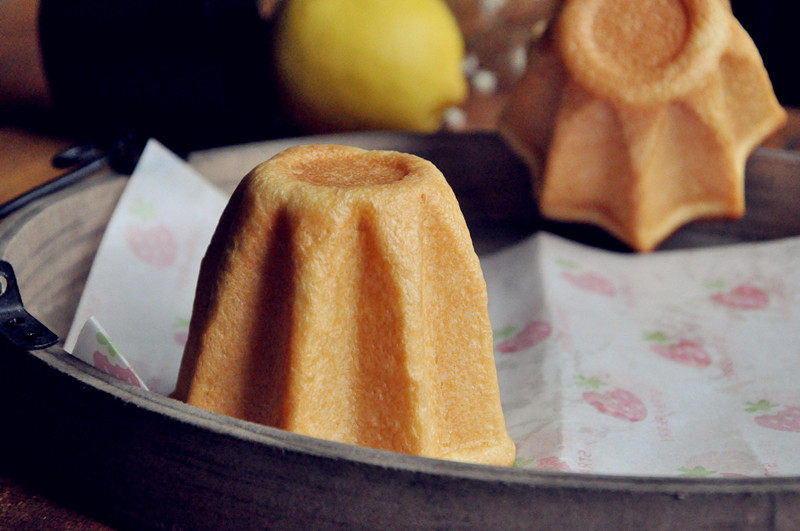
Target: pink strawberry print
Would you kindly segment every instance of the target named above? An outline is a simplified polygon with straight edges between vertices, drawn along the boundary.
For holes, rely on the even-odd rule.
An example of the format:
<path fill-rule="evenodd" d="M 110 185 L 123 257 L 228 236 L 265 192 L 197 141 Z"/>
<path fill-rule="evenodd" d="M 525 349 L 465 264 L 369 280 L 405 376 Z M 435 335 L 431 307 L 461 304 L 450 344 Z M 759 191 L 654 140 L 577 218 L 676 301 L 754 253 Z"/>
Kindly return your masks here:
<path fill-rule="evenodd" d="M 782 410 L 772 414 L 768 414 L 760 415 L 754 418 L 754 422 L 760 426 L 775 430 L 789 432 L 800 432 L 800 407 L 796 406 L 784 406 Z M 759 412 L 770 413 L 781 405 L 779 404 L 774 404 L 764 399 L 754 402 L 747 401 L 745 412 L 755 413 Z"/>
<path fill-rule="evenodd" d="M 711 295 L 711 299 L 717 303 L 730 308 L 741 309 L 762 309 L 769 305 L 769 296 L 766 292 L 759 288 L 748 284 L 741 284 L 730 291 Z"/>
<path fill-rule="evenodd" d="M 188 330 L 190 322 L 189 320 L 183 317 L 177 317 L 173 322 L 172 327 L 178 330 L 173 334 L 173 341 L 180 346 L 185 346 L 188 339 Z"/>
<path fill-rule="evenodd" d="M 763 427 L 775 430 L 787 432 L 800 432 L 800 407 L 794 406 L 785 406 L 782 410 L 772 415 L 763 415 L 755 417 L 755 423 Z"/>
<path fill-rule="evenodd" d="M 109 360 L 107 356 L 98 351 L 94 351 L 93 356 L 93 362 L 95 367 L 101 371 L 133 385 L 140 386 L 138 379 L 133 372 L 129 369 L 115 365 Z"/>
<path fill-rule="evenodd" d="M 143 262 L 158 268 L 165 268 L 170 266 L 175 262 L 178 244 L 170 228 L 162 224 L 146 227 L 139 225 L 130 225 L 126 228 L 124 236 L 126 243 L 133 254 Z"/>
<path fill-rule="evenodd" d="M 551 456 L 540 459 L 536 468 L 542 470 L 565 471 L 570 471 L 571 469 L 567 462 L 555 456 Z"/>
<path fill-rule="evenodd" d="M 613 283 L 605 277 L 597 273 L 591 272 L 577 273 L 570 271 L 562 271 L 561 275 L 574 286 L 584 291 L 610 296 L 615 295 L 617 290 Z"/>
<path fill-rule="evenodd" d="M 179 331 L 181 332 L 176 332 L 173 337 L 173 339 L 177 345 L 181 346 L 185 346 L 185 345 L 188 340 L 188 331 Z"/>
<path fill-rule="evenodd" d="M 600 412 L 622 420 L 633 422 L 644 420 L 647 416 L 647 409 L 644 403 L 634 394 L 624 389 L 616 388 L 602 393 L 594 391 L 585 391 L 582 396 L 585 401 Z M 590 377 L 578 376 L 576 383 L 580 386 L 596 389 L 607 384 L 596 377 Z"/>
<path fill-rule="evenodd" d="M 543 341 L 552 334 L 552 328 L 549 323 L 544 321 L 533 320 L 528 322 L 522 330 L 518 332 L 511 338 L 503 340 L 496 345 L 496 349 L 500 352 L 505 353 L 513 353 L 533 346 Z"/>
<path fill-rule="evenodd" d="M 637 422 L 646 418 L 647 414 L 647 410 L 643 402 L 636 396 L 632 393 L 626 390 L 616 388 L 601 394 L 593 391 L 588 391 L 583 393 L 583 397 L 586 402 L 594 407 L 600 412 L 616 418 L 632 422 Z"/>
<path fill-rule="evenodd" d="M 691 341 L 685 340 L 669 345 L 655 345 L 651 346 L 652 350 L 663 357 L 689 366 L 698 367 L 708 367 L 711 363 L 711 359 L 707 351 L 697 344 Z"/>
<path fill-rule="evenodd" d="M 712 361 L 710 355 L 702 346 L 695 342 L 685 339 L 675 342 L 671 342 L 669 338 L 664 334 L 660 332 L 650 333 L 645 335 L 645 339 L 657 343 L 650 346 L 651 350 L 663 357 L 672 361 L 694 367 L 700 368 L 709 366 Z"/>

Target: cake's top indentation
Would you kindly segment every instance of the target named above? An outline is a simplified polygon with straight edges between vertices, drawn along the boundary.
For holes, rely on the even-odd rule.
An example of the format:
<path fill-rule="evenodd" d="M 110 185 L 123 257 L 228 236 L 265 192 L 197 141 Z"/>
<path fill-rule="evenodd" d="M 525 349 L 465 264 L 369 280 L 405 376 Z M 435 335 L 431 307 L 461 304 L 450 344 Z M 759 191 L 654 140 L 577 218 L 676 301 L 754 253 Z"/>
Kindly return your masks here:
<path fill-rule="evenodd" d="M 603 98 L 638 105 L 659 104 L 672 99 L 677 99 L 699 87 L 719 62 L 719 58 L 728 39 L 730 13 L 719 0 L 568 0 L 557 23 L 559 50 L 566 67 L 574 80 L 591 92 Z"/>
<path fill-rule="evenodd" d="M 291 174 L 295 179 L 315 185 L 337 187 L 346 187 L 380 185 L 389 184 L 401 180 L 411 173 L 408 158 L 399 153 L 380 153 L 348 149 L 336 149 L 332 146 L 326 146 L 326 149 L 315 150 L 314 156 L 303 156 L 294 161 L 290 165 Z"/>
<path fill-rule="evenodd" d="M 591 34 L 600 54 L 625 69 L 649 69 L 661 66 L 671 61 L 681 52 L 689 32 L 689 16 L 683 3 L 678 1 L 662 0 L 619 0 L 600 4 L 594 17 Z M 641 12 L 647 12 L 646 18 L 641 16 Z"/>

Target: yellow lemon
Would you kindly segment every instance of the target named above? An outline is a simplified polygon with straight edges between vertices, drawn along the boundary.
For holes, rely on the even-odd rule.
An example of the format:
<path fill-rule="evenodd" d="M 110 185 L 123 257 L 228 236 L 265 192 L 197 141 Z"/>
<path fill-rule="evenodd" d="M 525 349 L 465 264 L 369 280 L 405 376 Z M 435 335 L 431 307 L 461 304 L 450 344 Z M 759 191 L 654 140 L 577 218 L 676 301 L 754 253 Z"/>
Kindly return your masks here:
<path fill-rule="evenodd" d="M 293 114 L 311 132 L 360 129 L 395 129 L 424 132 L 436 130 L 440 125 L 443 113 L 447 108 L 463 101 L 468 90 L 462 71 L 464 41 L 454 16 L 442 0 L 288 0 L 280 16 L 276 30 L 275 56 L 278 76 Z"/>

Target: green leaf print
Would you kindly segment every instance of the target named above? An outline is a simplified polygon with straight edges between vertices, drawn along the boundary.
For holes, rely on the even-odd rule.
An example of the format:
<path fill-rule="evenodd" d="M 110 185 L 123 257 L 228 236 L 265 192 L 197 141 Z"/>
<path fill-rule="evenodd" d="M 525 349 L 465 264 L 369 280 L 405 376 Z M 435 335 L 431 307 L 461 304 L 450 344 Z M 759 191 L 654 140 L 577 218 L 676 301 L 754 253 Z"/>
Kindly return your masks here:
<path fill-rule="evenodd" d="M 563 268 L 568 269 L 574 269 L 578 267 L 578 264 L 571 260 L 562 258 L 556 258 L 555 260 L 555 264 Z"/>
<path fill-rule="evenodd" d="M 704 287 L 710 290 L 719 290 L 725 288 L 725 281 L 720 279 L 708 279 L 703 282 Z"/>
<path fill-rule="evenodd" d="M 766 400 L 762 399 L 757 402 L 753 402 L 749 401 L 745 402 L 746 407 L 745 411 L 753 413 L 754 412 L 768 412 L 775 408 L 781 404 L 773 404 Z"/>
<path fill-rule="evenodd" d="M 114 357 L 118 356 L 118 351 L 111 341 L 109 337 L 101 332 L 96 333 L 96 341 L 99 345 L 103 345 L 107 348 L 109 356 Z"/>
<path fill-rule="evenodd" d="M 681 467 L 677 469 L 681 473 L 681 477 L 707 477 L 716 474 L 716 471 L 708 470 L 701 466 L 695 466 L 694 468 L 690 469 L 686 467 Z"/>
<path fill-rule="evenodd" d="M 533 460 L 535 459 L 528 459 L 521 457 L 517 457 L 514 461 L 512 465 L 512 467 L 517 468 L 523 468 L 535 461 Z"/>
<path fill-rule="evenodd" d="M 493 332 L 494 340 L 497 341 L 506 339 L 512 336 L 517 330 L 517 328 L 512 326 L 509 326 Z"/>
<path fill-rule="evenodd" d="M 188 328 L 190 324 L 190 320 L 184 317 L 177 317 L 173 320 L 172 327 L 178 329 L 183 329 Z"/>
<path fill-rule="evenodd" d="M 665 343 L 669 341 L 669 336 L 660 331 L 653 332 L 645 332 L 643 336 L 646 341 L 651 341 L 661 343 Z"/>
<path fill-rule="evenodd" d="M 128 209 L 130 214 L 144 221 L 151 220 L 156 217 L 156 210 L 154 205 L 141 197 L 135 197 L 132 201 Z"/>
<path fill-rule="evenodd" d="M 578 375 L 575 380 L 576 384 L 581 387 L 586 387 L 590 389 L 597 389 L 606 384 L 602 380 L 597 377 L 590 377 L 588 378 L 581 375 Z"/>

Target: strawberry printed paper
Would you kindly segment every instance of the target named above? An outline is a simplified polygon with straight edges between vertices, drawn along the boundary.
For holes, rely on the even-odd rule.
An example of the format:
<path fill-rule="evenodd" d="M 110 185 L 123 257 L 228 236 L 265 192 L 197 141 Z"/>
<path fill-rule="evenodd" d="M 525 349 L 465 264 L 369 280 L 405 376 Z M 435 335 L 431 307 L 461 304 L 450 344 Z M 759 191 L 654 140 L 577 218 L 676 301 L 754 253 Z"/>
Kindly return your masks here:
<path fill-rule="evenodd" d="M 612 253 L 584 246 L 547 233 L 541 233 L 480 259 L 487 285 L 501 395 L 506 421 L 517 448 L 516 467 L 572 473 L 686 477 L 737 477 L 799 475 L 800 467 L 800 238 L 681 251 L 659 251 L 645 255 Z M 115 350 L 150 389 L 166 395 L 172 391 L 185 342 L 199 264 L 227 199 L 158 142 L 151 141 L 119 202 L 97 254 L 66 346 L 69 351 L 86 320 L 93 315 L 113 340 Z M 126 379 L 128 374 L 93 356 L 98 344 L 94 335 L 84 359 Z"/>
<path fill-rule="evenodd" d="M 94 366 L 99 370 L 135 386 L 148 390 L 147 386 L 131 366 L 127 360 L 117 349 L 106 332 L 94 318 L 90 317 L 86 322 L 78 336 L 73 354 L 87 363 Z"/>
<path fill-rule="evenodd" d="M 614 253 L 583 246 L 543 232 L 497 254 L 481 257 L 489 295 L 489 310 L 495 333 L 495 353 L 506 420 L 518 450 L 517 467 L 590 473 L 699 477 L 800 475 L 800 383 L 800 239 L 639 255 Z"/>
<path fill-rule="evenodd" d="M 65 345 L 67 352 L 73 352 L 80 331 L 91 315 L 107 331 L 117 348 L 151 390 L 165 394 L 173 390 L 183 348 L 183 337 L 190 314 L 200 262 L 226 202 L 227 198 L 180 159 L 156 141 L 150 140 L 117 205 L 101 242 Z M 91 356 L 85 361 L 96 366 Z"/>

